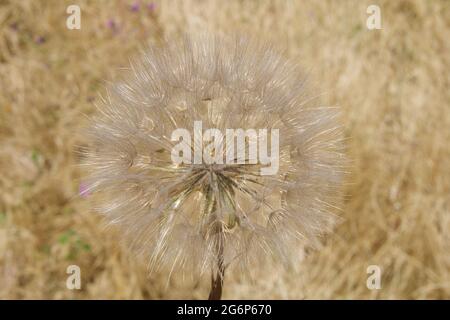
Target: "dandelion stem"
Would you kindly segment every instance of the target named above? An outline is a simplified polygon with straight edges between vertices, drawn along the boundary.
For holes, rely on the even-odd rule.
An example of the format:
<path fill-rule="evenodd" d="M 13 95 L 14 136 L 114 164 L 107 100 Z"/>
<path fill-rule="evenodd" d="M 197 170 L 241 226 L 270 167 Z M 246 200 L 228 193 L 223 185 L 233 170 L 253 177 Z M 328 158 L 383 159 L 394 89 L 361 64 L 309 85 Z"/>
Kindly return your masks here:
<path fill-rule="evenodd" d="M 217 271 L 215 277 L 214 274 L 211 277 L 211 288 L 208 300 L 220 300 L 222 295 L 222 291 L 225 272 L 225 268 L 223 254 L 223 241 L 218 241 L 217 260 Z M 220 236 L 219 239 L 223 239 Z"/>

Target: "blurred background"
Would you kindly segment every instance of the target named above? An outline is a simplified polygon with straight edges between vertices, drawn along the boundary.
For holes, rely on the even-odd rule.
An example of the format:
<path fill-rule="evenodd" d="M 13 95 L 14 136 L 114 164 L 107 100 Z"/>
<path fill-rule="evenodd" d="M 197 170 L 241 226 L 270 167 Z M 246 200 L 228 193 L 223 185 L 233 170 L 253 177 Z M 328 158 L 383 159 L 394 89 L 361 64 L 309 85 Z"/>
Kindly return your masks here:
<path fill-rule="evenodd" d="M 253 280 L 231 273 L 226 276 L 224 294 L 225 299 L 311 299 L 338 298 L 373 299 L 450 298 L 450 36 L 450 1 L 395 1 L 264 1 L 160 1 L 140 0 L 112 1 L 0 0 L 0 299 L 120 299 L 207 298 L 210 278 L 191 281 L 174 276 L 167 281 L 169 270 L 149 275 L 144 262 L 129 255 L 123 247 L 115 230 L 106 228 L 100 217 L 93 213 L 80 182 L 78 146 L 83 145 L 80 133 L 105 87 L 147 42 L 158 45 L 165 38 L 175 38 L 185 33 L 211 32 L 220 34 L 241 33 L 265 39 L 284 49 L 287 56 L 305 68 L 320 91 L 323 104 L 341 107 L 351 163 L 351 172 L 341 213 L 342 223 L 323 242 L 323 249 L 305 252 L 304 260 L 293 270 L 272 270 L 270 265 L 255 271 Z M 373 3 L 381 8 L 382 30 L 367 30 L 367 9 Z M 67 267 L 73 263 L 81 268 L 81 290 L 66 289 Z M 81 7 L 81 30 L 68 30 L 66 8 L 73 3 Z M 381 267 L 381 290 L 369 290 L 366 284 L 370 264 Z"/>

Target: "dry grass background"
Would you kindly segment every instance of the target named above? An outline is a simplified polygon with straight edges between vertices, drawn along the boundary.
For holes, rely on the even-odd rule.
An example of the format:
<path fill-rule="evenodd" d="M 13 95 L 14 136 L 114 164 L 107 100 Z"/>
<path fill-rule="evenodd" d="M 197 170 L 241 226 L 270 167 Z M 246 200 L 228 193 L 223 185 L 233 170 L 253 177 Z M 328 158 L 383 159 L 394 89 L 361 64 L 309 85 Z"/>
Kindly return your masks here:
<path fill-rule="evenodd" d="M 91 212 L 87 200 L 77 196 L 80 176 L 76 146 L 83 143 L 78 133 L 86 122 L 85 114 L 92 114 L 98 91 L 102 92 L 105 80 L 110 80 L 146 40 L 157 43 L 164 37 L 208 31 L 220 33 L 241 32 L 266 38 L 286 49 L 286 54 L 307 68 L 323 94 L 323 104 L 342 106 L 352 170 L 342 213 L 343 223 L 325 240 L 322 250 L 309 252 L 296 270 L 274 270 L 269 267 L 254 271 L 254 280 L 244 279 L 237 275 L 227 274 L 224 298 L 400 298 L 450 298 L 450 90 L 450 1 L 158 1 L 152 12 L 142 0 L 139 12 L 131 12 L 128 1 L 16 1 L 0 0 L 0 298 L 73 298 L 77 299 L 108 298 L 206 298 L 210 279 L 198 282 L 182 281 L 175 276 L 168 282 L 166 272 L 147 276 L 145 264 L 130 256 L 121 248 L 114 230 L 105 230 L 100 218 Z M 368 31 L 365 26 L 366 8 L 372 2 L 381 6 L 383 31 Z M 66 6 L 77 3 L 82 9 L 82 29 L 70 31 L 65 28 Z M 65 288 L 66 269 L 69 264 L 79 264 L 82 274 L 82 290 L 72 291 Z M 382 289 L 370 291 L 366 286 L 366 269 L 371 263 L 382 267 Z M 107 25 L 107 21 L 115 21 L 116 28 Z"/>

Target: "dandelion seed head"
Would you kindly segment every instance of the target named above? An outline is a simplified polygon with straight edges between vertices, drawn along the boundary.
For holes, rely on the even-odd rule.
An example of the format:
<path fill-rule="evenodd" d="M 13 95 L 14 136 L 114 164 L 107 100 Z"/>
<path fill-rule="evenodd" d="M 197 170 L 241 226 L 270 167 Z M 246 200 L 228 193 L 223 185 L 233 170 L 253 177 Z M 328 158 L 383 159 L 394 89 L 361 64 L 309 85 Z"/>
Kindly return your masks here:
<path fill-rule="evenodd" d="M 96 197 L 97 209 L 109 223 L 118 226 L 133 252 L 147 259 L 152 270 L 165 266 L 203 272 L 216 268 L 216 254 L 219 247 L 223 255 L 225 265 L 242 267 L 244 271 L 262 259 L 270 258 L 287 265 L 303 245 L 314 245 L 322 234 L 329 232 L 335 221 L 334 209 L 338 202 L 344 159 L 342 149 L 342 132 L 337 120 L 338 112 L 335 108 L 321 107 L 316 96 L 309 92 L 305 76 L 297 66 L 286 59 L 269 45 L 241 37 L 207 37 L 195 39 L 186 36 L 182 41 L 168 43 L 161 48 L 151 47 L 144 50 L 139 58 L 132 60 L 130 70 L 122 79 L 109 86 L 87 133 L 90 144 L 85 163 L 88 173 L 85 182 Z M 171 133 L 178 128 L 192 128 L 194 121 L 203 122 L 204 129 L 217 128 L 224 132 L 228 128 L 258 128 L 279 129 L 279 171 L 274 175 L 261 176 L 259 164 L 187 164 L 175 165 L 171 159 L 171 151 L 175 143 L 171 139 Z"/>

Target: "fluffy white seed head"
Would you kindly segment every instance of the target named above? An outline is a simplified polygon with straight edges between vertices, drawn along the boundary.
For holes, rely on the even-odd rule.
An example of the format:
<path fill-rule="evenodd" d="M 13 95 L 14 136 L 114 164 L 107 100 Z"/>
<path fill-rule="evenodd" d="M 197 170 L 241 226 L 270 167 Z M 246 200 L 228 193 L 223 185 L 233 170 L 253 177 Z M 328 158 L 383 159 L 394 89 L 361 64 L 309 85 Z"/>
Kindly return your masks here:
<path fill-rule="evenodd" d="M 131 69 L 121 81 L 109 86 L 107 96 L 101 104 L 88 132 L 89 145 L 85 164 L 89 173 L 86 182 L 94 194 L 98 209 L 110 223 L 118 226 L 134 253 L 147 258 L 152 269 L 162 266 L 181 267 L 185 270 L 206 271 L 216 268 L 218 251 L 223 255 L 225 265 L 240 266 L 246 269 L 253 263 L 267 257 L 286 263 L 299 254 L 300 246 L 314 244 L 318 236 L 330 230 L 335 219 L 333 213 L 338 198 L 342 175 L 342 135 L 335 108 L 320 107 L 316 98 L 306 88 L 305 78 L 295 65 L 285 59 L 270 46 L 241 37 L 224 38 L 208 37 L 197 39 L 187 37 L 181 41 L 168 43 L 162 48 L 152 47 L 144 50 L 140 58 L 132 62 Z M 172 132 L 178 128 L 192 129 L 194 121 L 202 121 L 203 129 L 216 128 L 225 133 L 230 128 L 279 130 L 279 167 L 276 175 L 261 175 L 261 164 L 226 164 L 220 165 L 174 164 L 171 158 L 171 150 L 177 142 L 171 140 Z M 203 142 L 195 141 L 193 147 Z"/>

